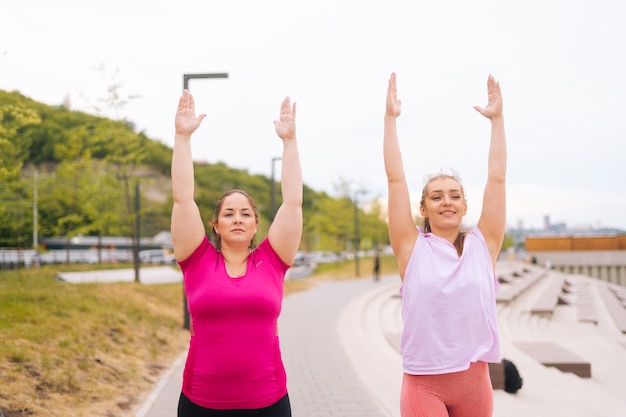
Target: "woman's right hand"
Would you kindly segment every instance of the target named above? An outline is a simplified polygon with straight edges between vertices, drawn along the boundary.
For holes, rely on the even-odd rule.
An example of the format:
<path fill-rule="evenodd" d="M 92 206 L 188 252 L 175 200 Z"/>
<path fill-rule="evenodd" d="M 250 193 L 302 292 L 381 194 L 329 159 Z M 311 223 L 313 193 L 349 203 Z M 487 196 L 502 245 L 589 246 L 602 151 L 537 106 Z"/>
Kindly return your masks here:
<path fill-rule="evenodd" d="M 175 128 L 176 134 L 191 135 L 199 126 L 206 115 L 204 113 L 196 117 L 195 112 L 195 103 L 193 97 L 186 88 L 179 101 L 179 103 L 175 118 Z"/>

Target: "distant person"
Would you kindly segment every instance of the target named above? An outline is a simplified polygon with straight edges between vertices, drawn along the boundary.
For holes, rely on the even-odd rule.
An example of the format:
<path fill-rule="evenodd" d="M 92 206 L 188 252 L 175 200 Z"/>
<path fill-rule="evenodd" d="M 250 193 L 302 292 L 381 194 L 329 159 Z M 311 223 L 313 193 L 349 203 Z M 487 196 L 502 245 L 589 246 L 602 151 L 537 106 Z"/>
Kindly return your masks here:
<path fill-rule="evenodd" d="M 401 281 L 403 329 L 401 344 L 403 375 L 400 405 L 402 417 L 427 416 L 491 416 L 493 411 L 493 392 L 487 363 L 499 363 L 501 359 L 496 316 L 496 292 L 498 285 L 495 273 L 496 261 L 503 242 L 505 227 L 505 202 L 506 145 L 500 86 L 491 75 L 487 79 L 488 101 L 486 107 L 473 107 L 491 121 L 491 137 L 488 158 L 487 182 L 484 190 L 482 210 L 477 226 L 466 232 L 460 227 L 467 208 L 463 187 L 457 176 L 442 174 L 431 176 L 423 189 L 420 205 L 423 227 L 416 227 L 411 211 L 411 205 L 397 133 L 396 120 L 401 112 L 401 102 L 397 96 L 395 72 L 389 80 L 384 121 L 384 160 L 389 192 L 388 215 L 390 242 L 397 261 Z M 420 163 L 420 157 L 411 159 L 411 164 Z M 427 140 L 421 148 L 431 146 Z"/>
<path fill-rule="evenodd" d="M 373 277 L 375 281 L 379 281 L 380 277 L 380 267 L 381 267 L 380 263 L 381 261 L 380 256 L 380 252 L 379 248 L 375 248 L 374 253 L 373 273 Z"/>
<path fill-rule="evenodd" d="M 171 169 L 173 200 L 171 229 L 174 252 L 184 275 L 184 288 L 191 320 L 189 345 L 178 408 L 178 417 L 212 416 L 291 417 L 291 408 L 286 385 L 286 375 L 279 345 L 277 322 L 282 306 L 285 273 L 295 259 L 302 233 L 302 175 L 296 136 L 296 104 L 285 98 L 281 105 L 279 120 L 274 122 L 276 133 L 283 142 L 281 183 L 283 201 L 267 234 L 258 246 L 253 245 L 259 221 L 257 208 L 252 198 L 242 190 L 229 190 L 218 200 L 211 226 L 212 242 L 208 239 L 198 206 L 194 200 L 194 173 L 190 139 L 206 115 L 196 116 L 193 96 L 185 90 L 179 102 L 175 120 L 175 138 Z"/>

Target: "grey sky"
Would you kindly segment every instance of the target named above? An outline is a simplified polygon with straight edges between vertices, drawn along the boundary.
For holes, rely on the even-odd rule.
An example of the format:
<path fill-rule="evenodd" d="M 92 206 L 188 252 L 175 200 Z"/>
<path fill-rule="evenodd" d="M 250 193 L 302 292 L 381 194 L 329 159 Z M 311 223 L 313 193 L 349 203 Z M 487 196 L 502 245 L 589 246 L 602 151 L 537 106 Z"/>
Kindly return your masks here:
<path fill-rule="evenodd" d="M 480 212 L 490 124 L 471 107 L 486 104 L 486 78 L 491 72 L 502 85 L 508 145 L 508 225 L 542 228 L 544 215 L 571 227 L 608 226 L 626 228 L 626 24 L 626 2 L 619 0 L 580 1 L 532 0 L 524 2 L 485 1 L 384 1 L 320 0 L 313 2 L 286 0 L 209 2 L 205 1 L 108 1 L 95 6 L 89 2 L 26 0 L 4 6 L 0 31 L 0 89 L 15 91 L 49 104 L 60 104 L 68 95 L 73 108 L 88 111 L 97 98 L 103 98 L 115 69 L 127 95 L 139 95 L 120 116 L 106 111 L 104 116 L 128 118 L 150 137 L 173 144 L 173 117 L 185 73 L 228 72 L 228 80 L 190 80 L 198 111 L 209 113 L 194 139 L 194 158 L 269 175 L 272 157 L 279 156 L 281 148 L 272 126 L 282 99 L 288 95 L 298 103 L 298 134 L 306 185 L 334 194 L 334 185 L 344 180 L 370 190 L 369 198 L 386 196 L 386 183 L 382 158 L 382 121 L 387 80 L 392 70 L 398 74 L 398 91 L 403 107 L 398 126 L 409 187 L 419 194 L 424 176 L 449 167 L 459 172 L 467 191 L 469 207 L 466 223 L 474 224 Z M 93 70 L 104 63 L 109 71 Z"/>

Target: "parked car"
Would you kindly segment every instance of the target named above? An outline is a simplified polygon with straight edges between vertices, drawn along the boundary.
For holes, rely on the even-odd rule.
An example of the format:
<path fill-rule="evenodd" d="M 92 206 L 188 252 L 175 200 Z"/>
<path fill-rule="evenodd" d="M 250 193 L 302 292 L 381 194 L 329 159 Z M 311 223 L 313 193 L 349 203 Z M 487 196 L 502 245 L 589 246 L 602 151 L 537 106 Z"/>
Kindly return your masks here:
<path fill-rule="evenodd" d="M 172 264 L 176 263 L 174 255 L 170 252 L 164 249 L 154 249 L 152 250 L 145 250 L 139 251 L 139 259 L 141 263 L 152 264 Z"/>

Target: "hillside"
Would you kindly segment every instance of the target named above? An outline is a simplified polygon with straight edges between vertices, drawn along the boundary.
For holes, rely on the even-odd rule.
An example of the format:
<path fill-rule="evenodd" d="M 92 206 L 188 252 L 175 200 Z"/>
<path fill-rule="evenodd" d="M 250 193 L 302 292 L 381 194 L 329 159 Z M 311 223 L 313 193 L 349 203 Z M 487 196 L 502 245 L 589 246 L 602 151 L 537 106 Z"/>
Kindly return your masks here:
<path fill-rule="evenodd" d="M 136 216 L 141 215 L 141 236 L 151 236 L 168 229 L 171 208 L 170 169 L 172 149 L 161 142 L 147 137 L 143 132 L 136 132 L 132 121 L 114 120 L 72 110 L 65 106 L 51 106 L 37 102 L 16 92 L 0 91 L 0 202 L 0 247 L 33 247 L 35 236 L 134 236 Z M 339 252 L 353 248 L 357 237 L 362 249 L 371 249 L 375 244 L 388 242 L 386 224 L 381 218 L 380 207 L 371 203 L 367 213 L 358 209 L 359 236 L 355 236 L 355 217 L 349 187 L 343 184 L 347 194 L 335 198 L 304 186 L 304 231 L 302 246 L 304 250 L 327 250 Z M 244 189 L 254 197 L 260 216 L 259 238 L 265 234 L 272 214 L 272 179 L 262 175 L 252 175 L 245 170 L 231 168 L 222 163 L 210 164 L 196 164 L 196 199 L 206 222 L 210 219 L 216 202 L 223 192 L 235 188 Z M 276 207 L 281 203 L 280 184 L 276 184 Z"/>

